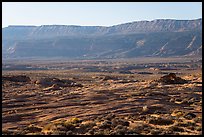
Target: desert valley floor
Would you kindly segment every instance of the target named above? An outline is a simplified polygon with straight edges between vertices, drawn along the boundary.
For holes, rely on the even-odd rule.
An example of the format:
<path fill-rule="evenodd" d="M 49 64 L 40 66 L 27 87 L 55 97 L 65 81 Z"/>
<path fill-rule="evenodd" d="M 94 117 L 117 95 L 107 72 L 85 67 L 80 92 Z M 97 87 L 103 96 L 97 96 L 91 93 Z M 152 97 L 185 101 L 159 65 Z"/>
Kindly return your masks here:
<path fill-rule="evenodd" d="M 2 75 L 2 126 L 3 134 L 22 134 L 31 135 L 35 134 L 44 135 L 48 134 L 63 135 L 80 135 L 84 134 L 89 135 L 163 135 L 169 134 L 176 135 L 197 135 L 202 134 L 202 60 L 180 59 L 141 59 L 137 60 L 133 60 L 95 61 L 91 60 L 77 61 L 58 61 L 54 62 L 50 61 L 37 61 L 29 62 L 15 61 L 2 64 L 3 68 Z"/>

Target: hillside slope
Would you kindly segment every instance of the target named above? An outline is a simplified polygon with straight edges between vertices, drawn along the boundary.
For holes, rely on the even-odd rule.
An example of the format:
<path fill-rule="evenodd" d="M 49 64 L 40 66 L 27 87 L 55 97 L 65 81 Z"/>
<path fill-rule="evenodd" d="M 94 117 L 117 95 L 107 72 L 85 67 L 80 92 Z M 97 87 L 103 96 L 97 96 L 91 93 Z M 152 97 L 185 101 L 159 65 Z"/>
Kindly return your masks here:
<path fill-rule="evenodd" d="M 123 58 L 147 56 L 162 56 L 166 57 L 173 56 L 202 56 L 202 19 L 192 20 L 182 20 L 158 19 L 160 20 L 146 21 L 141 21 L 122 24 L 108 27 L 94 26 L 85 26 L 63 25 L 53 25 L 31 26 L 9 26 L 2 29 L 2 43 L 3 57 L 7 58 L 26 57 L 57 57 L 80 58 Z"/>

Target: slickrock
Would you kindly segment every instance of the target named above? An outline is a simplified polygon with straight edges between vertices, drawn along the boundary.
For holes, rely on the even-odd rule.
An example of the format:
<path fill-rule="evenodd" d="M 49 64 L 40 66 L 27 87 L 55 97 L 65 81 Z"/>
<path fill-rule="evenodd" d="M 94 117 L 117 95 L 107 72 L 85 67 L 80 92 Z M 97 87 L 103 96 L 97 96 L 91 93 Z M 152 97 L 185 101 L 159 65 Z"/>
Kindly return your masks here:
<path fill-rule="evenodd" d="M 60 90 L 61 88 L 56 84 L 54 84 L 50 87 L 46 87 L 48 88 L 43 89 L 44 91 L 55 90 Z"/>

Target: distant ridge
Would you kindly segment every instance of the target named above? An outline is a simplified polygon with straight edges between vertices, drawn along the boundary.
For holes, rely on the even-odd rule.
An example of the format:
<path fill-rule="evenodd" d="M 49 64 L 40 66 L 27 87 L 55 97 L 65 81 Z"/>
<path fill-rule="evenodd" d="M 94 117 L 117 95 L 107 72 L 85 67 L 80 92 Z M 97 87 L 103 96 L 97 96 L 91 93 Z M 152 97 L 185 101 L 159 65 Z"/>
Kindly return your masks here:
<path fill-rule="evenodd" d="M 90 26 L 68 25 L 52 25 L 30 26 L 13 25 L 3 28 L 2 33 L 3 42 L 2 40 L 3 57 L 20 57 L 39 56 L 48 57 L 52 56 L 54 57 L 58 56 L 74 58 L 124 58 L 144 56 L 201 56 L 202 44 L 202 18 L 192 20 L 184 20 L 162 19 L 158 19 L 150 21 L 136 21 L 107 27 L 103 26 Z"/>
<path fill-rule="evenodd" d="M 194 19 L 188 20 L 182 19 L 178 20 L 180 19 L 161 19 L 147 20 L 136 21 L 132 21 L 125 23 L 120 23 L 116 25 L 104 26 L 96 25 L 98 26 L 91 26 L 92 27 L 111 27 L 119 25 L 128 24 L 143 22 L 149 22 L 160 21 L 158 20 L 163 21 L 172 21 L 170 20 L 175 21 L 198 21 L 198 20 L 202 21 L 202 18 L 197 18 L 199 19 Z M 61 25 L 57 24 L 54 24 L 50 25 L 40 25 L 41 26 L 73 26 L 86 27 L 90 27 L 90 26 L 82 25 L 67 25 L 63 24 Z M 19 27 L 23 26 L 28 27 L 39 27 L 39 25 L 11 25 L 7 26 L 10 27 L 16 27 L 20 26 Z M 5 26 L 4 28 L 6 28 Z"/>

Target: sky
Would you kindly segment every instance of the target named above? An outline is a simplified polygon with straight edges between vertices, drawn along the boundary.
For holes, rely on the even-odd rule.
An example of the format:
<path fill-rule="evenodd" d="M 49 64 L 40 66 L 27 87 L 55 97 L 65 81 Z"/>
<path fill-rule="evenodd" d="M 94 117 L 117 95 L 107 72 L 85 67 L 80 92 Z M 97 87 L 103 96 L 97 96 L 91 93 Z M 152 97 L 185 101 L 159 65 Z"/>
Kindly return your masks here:
<path fill-rule="evenodd" d="M 175 19 L 182 20 L 202 18 L 202 2 L 2 2 L 2 28 L 6 27 L 9 25 L 33 25 L 37 26 L 44 25 L 70 25 L 93 26 L 110 26 L 129 22 L 146 20 L 150 21 L 156 19 Z"/>

